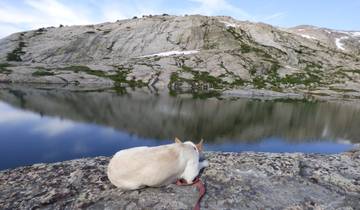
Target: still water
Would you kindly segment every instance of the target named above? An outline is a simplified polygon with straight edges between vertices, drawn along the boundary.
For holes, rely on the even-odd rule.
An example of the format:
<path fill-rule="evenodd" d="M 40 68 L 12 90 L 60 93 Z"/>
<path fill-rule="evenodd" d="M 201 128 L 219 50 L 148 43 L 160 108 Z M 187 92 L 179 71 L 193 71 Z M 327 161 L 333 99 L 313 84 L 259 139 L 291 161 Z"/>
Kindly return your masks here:
<path fill-rule="evenodd" d="M 143 91 L 129 92 L 125 94 L 120 94 L 113 91 L 71 91 L 15 86 L 1 86 L 0 91 L 0 169 L 12 168 L 42 162 L 52 162 L 84 157 L 89 157 L 102 155 L 109 156 L 121 149 L 143 145 L 153 146 L 172 142 L 175 136 L 183 140 L 192 140 L 196 142 L 203 137 L 206 143 L 205 150 L 239 152 L 243 151 L 327 153 L 337 153 L 351 149 L 353 145 L 360 142 L 360 105 L 352 104 L 276 101 L 265 101 L 245 99 L 232 100 L 204 99 L 196 99 L 191 96 L 174 97 L 166 93 L 159 93 L 155 94 Z"/>

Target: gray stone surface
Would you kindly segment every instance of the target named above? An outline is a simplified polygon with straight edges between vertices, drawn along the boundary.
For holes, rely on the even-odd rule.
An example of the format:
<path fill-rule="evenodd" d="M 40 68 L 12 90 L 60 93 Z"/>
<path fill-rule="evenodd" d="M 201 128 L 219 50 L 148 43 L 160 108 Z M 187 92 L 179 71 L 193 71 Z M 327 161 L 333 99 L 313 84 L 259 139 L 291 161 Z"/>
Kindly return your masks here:
<path fill-rule="evenodd" d="M 206 184 L 207 192 L 201 203 L 203 209 L 360 209 L 360 150 L 355 150 L 341 154 L 331 155 L 288 153 L 281 154 L 271 153 L 219 153 L 209 152 L 204 154 L 210 163 L 209 167 L 203 171 L 201 178 Z M 81 159 L 49 164 L 39 164 L 8 170 L 0 171 L 0 209 L 75 209 L 79 208 L 94 209 L 192 209 L 198 193 L 194 187 L 170 185 L 162 188 L 149 188 L 127 192 L 122 192 L 111 185 L 106 176 L 105 170 L 109 160 L 107 156 Z"/>

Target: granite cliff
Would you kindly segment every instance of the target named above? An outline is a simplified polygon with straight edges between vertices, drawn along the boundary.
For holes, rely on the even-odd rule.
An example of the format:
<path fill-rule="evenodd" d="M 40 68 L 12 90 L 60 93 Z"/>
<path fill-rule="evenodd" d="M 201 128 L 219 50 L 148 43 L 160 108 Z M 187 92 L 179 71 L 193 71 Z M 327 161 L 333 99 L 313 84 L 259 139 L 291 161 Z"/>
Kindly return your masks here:
<path fill-rule="evenodd" d="M 230 17 L 219 16 L 213 17 L 196 15 L 188 16 L 179 16 L 157 15 L 94 25 L 49 27 L 13 34 L 0 40 L 0 81 L 19 83 L 53 83 L 74 84 L 79 86 L 98 85 L 113 87 L 142 87 L 146 86 L 174 91 L 199 90 L 209 90 L 236 94 L 238 90 L 259 90 L 263 89 L 281 93 L 309 94 L 313 95 L 358 98 L 360 94 L 360 33 L 353 31 L 341 31 L 308 26 L 300 26 L 293 28 L 280 28 L 265 24 L 236 20 Z"/>

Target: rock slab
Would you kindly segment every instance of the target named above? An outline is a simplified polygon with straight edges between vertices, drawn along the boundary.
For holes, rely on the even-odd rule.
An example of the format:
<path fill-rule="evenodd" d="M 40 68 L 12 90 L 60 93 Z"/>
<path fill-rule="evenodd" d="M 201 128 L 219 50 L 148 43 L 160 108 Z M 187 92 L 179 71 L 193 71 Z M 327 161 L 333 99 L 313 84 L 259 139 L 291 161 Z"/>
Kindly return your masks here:
<path fill-rule="evenodd" d="M 330 155 L 291 153 L 255 153 L 251 152 L 237 153 L 221 153 L 207 152 L 205 155 L 211 165 L 203 171 L 201 178 L 207 187 L 207 191 L 201 203 L 202 209 L 360 209 L 360 149 L 340 154 Z M 48 164 L 41 164 L 0 171 L 0 209 L 191 209 L 196 201 L 198 193 L 195 187 L 170 185 L 162 188 L 147 188 L 135 191 L 123 192 L 111 185 L 105 173 L 109 157 L 95 157 Z"/>

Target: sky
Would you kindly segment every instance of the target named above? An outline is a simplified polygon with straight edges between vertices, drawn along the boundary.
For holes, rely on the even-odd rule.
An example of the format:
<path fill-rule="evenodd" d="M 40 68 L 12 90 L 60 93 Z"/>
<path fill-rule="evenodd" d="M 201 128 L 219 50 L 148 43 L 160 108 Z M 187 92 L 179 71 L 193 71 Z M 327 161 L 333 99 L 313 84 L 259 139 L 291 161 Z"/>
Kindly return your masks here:
<path fill-rule="evenodd" d="M 299 1 L 291 0 L 75 0 L 0 0 L 0 38 L 4 37 L 12 33 L 22 31 L 51 26 L 68 25 L 93 24 L 121 19 L 131 18 L 135 16 L 141 17 L 142 15 L 167 13 L 173 15 L 197 14 L 206 15 L 222 15 L 231 16 L 239 20 L 247 20 L 255 22 L 262 22 L 281 27 L 291 27 L 303 24 L 342 30 L 349 30 L 360 31 L 360 0 L 303 0 Z"/>

